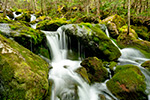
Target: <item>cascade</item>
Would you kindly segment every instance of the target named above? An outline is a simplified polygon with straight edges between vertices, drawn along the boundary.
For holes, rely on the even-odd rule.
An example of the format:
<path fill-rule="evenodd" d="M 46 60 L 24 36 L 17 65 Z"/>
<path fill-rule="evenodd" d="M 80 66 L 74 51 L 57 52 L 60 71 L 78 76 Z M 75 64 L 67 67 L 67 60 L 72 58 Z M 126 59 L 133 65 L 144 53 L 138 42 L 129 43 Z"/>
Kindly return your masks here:
<path fill-rule="evenodd" d="M 69 25 L 67 25 L 59 28 L 56 32 L 44 31 L 43 31 L 46 35 L 48 43 L 51 53 L 52 57 L 52 61 L 51 64 L 53 68 L 50 70 L 49 75 L 49 79 L 54 83 L 52 87 L 51 96 L 51 100 L 99 100 L 99 94 L 102 94 L 106 96 L 107 100 L 111 100 L 111 97 L 116 99 L 108 90 L 105 83 L 96 83 L 92 85 L 91 86 L 80 77 L 75 71 L 77 68 L 81 67 L 80 65 L 81 61 L 79 60 L 74 61 L 72 60 L 67 59 L 68 48 L 68 44 L 70 44 L 71 43 L 67 43 L 70 41 L 65 34 L 64 30 L 63 32 L 63 27 L 69 27 Z M 78 50 L 80 50 L 80 45 L 78 42 L 79 46 Z"/>
<path fill-rule="evenodd" d="M 15 20 L 15 18 L 20 16 L 24 13 L 22 11 L 20 15 L 19 13 L 17 16 L 16 12 L 13 12 L 14 18 L 13 20 Z"/>
<path fill-rule="evenodd" d="M 33 14 L 31 14 L 30 22 L 34 21 L 35 19 L 36 21 L 36 16 Z M 37 23 L 33 24 L 31 24 L 31 27 L 34 29 L 36 29 Z"/>
<path fill-rule="evenodd" d="M 114 45 L 120 50 L 121 54 L 121 57 L 117 60 L 119 61 L 118 65 L 132 64 L 137 66 L 139 67 L 141 71 L 144 75 L 146 79 L 147 89 L 146 88 L 146 93 L 149 94 L 148 96 L 148 100 L 150 100 L 150 76 L 150 72 L 142 67 L 141 66 L 142 63 L 146 61 L 150 60 L 150 59 L 144 57 L 144 55 L 139 51 L 133 48 L 128 48 L 120 49 L 117 45 L 113 40 L 111 40 Z M 110 37 L 107 27 L 106 27 L 105 31 L 106 35 L 110 38 Z M 142 39 L 140 38 L 139 38 L 140 40 Z"/>
<path fill-rule="evenodd" d="M 31 13 L 30 17 L 31 15 L 30 22 L 36 20 L 36 16 L 32 14 Z"/>

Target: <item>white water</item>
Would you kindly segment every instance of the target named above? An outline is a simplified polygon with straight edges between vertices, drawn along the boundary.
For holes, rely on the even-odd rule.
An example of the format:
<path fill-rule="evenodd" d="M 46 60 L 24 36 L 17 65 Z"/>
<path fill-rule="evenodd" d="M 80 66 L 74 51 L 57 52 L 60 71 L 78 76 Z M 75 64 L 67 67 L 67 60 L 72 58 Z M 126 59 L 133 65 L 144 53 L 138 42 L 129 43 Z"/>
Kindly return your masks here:
<path fill-rule="evenodd" d="M 31 15 L 30 22 L 36 20 L 36 16 L 32 14 Z"/>
<path fill-rule="evenodd" d="M 146 79 L 145 82 L 146 80 L 147 87 L 146 92 L 148 95 L 148 100 L 150 100 L 150 72 L 145 69 L 142 67 L 141 66 L 142 63 L 146 61 L 150 60 L 150 59 L 144 57 L 144 55 L 139 51 L 133 48 L 128 48 L 120 49 L 117 45 L 113 40 L 111 40 L 114 45 L 120 50 L 121 53 L 121 57 L 117 60 L 119 61 L 118 66 L 119 64 L 123 65 L 128 64 L 132 64 L 138 66 L 144 75 Z M 105 32 L 108 37 L 110 38 L 109 31 L 108 33 L 107 27 L 105 31 Z M 140 37 L 139 39 L 141 40 Z"/>
<path fill-rule="evenodd" d="M 0 31 L 5 33 L 8 34 L 12 31 L 11 30 L 9 26 L 9 24 L 4 23 L 0 23 Z"/>
<path fill-rule="evenodd" d="M 66 37 L 67 37 L 61 28 L 61 26 L 56 32 L 44 31 L 43 31 L 46 35 L 51 52 L 52 57 L 52 61 L 51 64 L 53 68 L 50 70 L 49 75 L 49 79 L 53 81 L 54 84 L 53 84 L 51 100 L 98 100 L 100 99 L 98 95 L 101 94 L 105 95 L 107 99 L 107 100 L 111 100 L 110 96 L 114 98 L 108 90 L 105 83 L 95 83 L 95 84 L 91 86 L 84 81 L 78 74 L 74 72 L 77 68 L 81 67 L 80 65 L 81 61 L 80 60 L 76 61 L 74 61 L 67 59 L 68 45 L 67 43 L 68 41 Z M 108 93 L 110 95 L 107 95 Z M 104 91 L 105 93 L 103 93 Z M 107 94 L 105 94 L 106 92 Z"/>
<path fill-rule="evenodd" d="M 31 28 L 36 29 L 37 23 L 34 24 L 30 26 L 33 27 Z"/>
<path fill-rule="evenodd" d="M 13 20 L 15 20 L 15 18 L 20 16 L 24 13 L 20 12 L 22 13 L 17 15 L 16 12 L 13 12 L 14 18 Z"/>

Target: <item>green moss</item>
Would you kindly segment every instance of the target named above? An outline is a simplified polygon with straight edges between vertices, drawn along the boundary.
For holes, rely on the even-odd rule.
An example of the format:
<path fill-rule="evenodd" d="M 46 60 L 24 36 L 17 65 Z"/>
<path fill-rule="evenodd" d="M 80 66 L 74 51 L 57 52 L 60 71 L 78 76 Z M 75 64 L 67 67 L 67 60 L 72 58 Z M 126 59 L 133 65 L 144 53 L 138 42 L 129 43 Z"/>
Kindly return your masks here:
<path fill-rule="evenodd" d="M 147 97 L 143 94 L 145 94 L 146 84 L 144 80 L 145 79 L 144 75 L 143 75 L 138 67 L 133 65 L 119 65 L 121 66 L 117 66 L 115 72 L 116 74 L 106 83 L 109 90 L 118 98 L 123 100 L 130 99 L 130 100 L 135 99 L 140 99 L 138 98 L 142 99 Z"/>
<path fill-rule="evenodd" d="M 124 25 L 126 24 L 125 19 L 124 19 L 118 15 L 113 15 L 106 18 L 107 19 L 102 20 L 102 23 L 106 23 L 106 25 L 110 23 L 108 23 L 109 21 L 115 23 L 117 27 L 117 29 L 118 29 Z"/>
<path fill-rule="evenodd" d="M 89 83 L 91 83 L 89 78 L 88 75 L 88 74 L 85 68 L 83 67 L 79 68 L 75 71 L 80 75 L 81 75 L 82 78 Z"/>
<path fill-rule="evenodd" d="M 117 63 L 113 61 L 112 63 L 111 61 L 109 67 L 111 71 L 114 71 L 114 67 L 118 64 Z"/>
<path fill-rule="evenodd" d="M 27 49 L 21 46 L 17 43 L 11 40 L 7 39 L 0 35 L 0 39 L 1 45 L 5 45 L 0 48 L 6 53 L 1 52 L 0 55 L 0 81 L 5 89 L 3 92 L 2 97 L 3 98 L 19 100 L 24 99 L 22 100 L 37 99 L 42 99 L 46 94 L 48 90 L 48 79 L 47 81 L 48 75 L 48 70 L 49 72 L 48 64 L 38 56 L 34 54 Z"/>
<path fill-rule="evenodd" d="M 97 82 L 101 82 L 105 81 L 108 77 L 108 72 L 106 68 L 104 67 L 103 66 L 102 61 L 95 57 L 90 57 L 86 58 L 86 59 L 82 61 L 81 66 L 83 66 L 87 71 L 88 76 L 90 81 L 92 82 L 90 83 Z"/>
<path fill-rule="evenodd" d="M 37 25 L 37 29 L 45 30 L 50 31 L 55 31 L 61 26 L 67 24 L 69 24 L 68 20 L 67 22 L 66 19 L 62 18 L 61 19 L 51 20 L 52 21 L 46 20 L 44 20 L 38 23 Z"/>
<path fill-rule="evenodd" d="M 141 64 L 141 66 L 149 70 L 150 72 L 150 60 L 146 61 L 145 62 Z"/>
<path fill-rule="evenodd" d="M 150 40 L 150 34 L 148 32 L 148 28 L 144 26 L 132 26 L 134 25 L 130 26 L 135 30 L 139 37 L 145 40 Z"/>

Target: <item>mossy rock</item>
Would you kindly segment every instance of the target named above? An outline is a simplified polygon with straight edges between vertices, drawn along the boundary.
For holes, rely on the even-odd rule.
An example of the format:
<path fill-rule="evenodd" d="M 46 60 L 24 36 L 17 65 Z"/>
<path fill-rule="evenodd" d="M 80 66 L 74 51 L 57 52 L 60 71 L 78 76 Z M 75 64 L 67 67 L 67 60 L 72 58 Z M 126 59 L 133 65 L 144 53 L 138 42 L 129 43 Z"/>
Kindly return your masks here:
<path fill-rule="evenodd" d="M 141 64 L 141 66 L 149 70 L 150 72 L 150 60 L 146 61 L 145 62 Z"/>
<path fill-rule="evenodd" d="M 144 26 L 132 26 L 134 25 L 130 26 L 134 29 L 140 38 L 145 40 L 150 41 L 150 33 L 148 32 L 148 28 Z"/>
<path fill-rule="evenodd" d="M 130 28 L 130 32 L 128 36 L 127 33 L 127 26 L 123 26 L 123 27 L 119 29 L 120 33 L 120 34 L 117 39 L 117 43 L 119 46 L 119 47 L 123 48 L 130 47 L 135 48 L 139 50 L 143 53 L 144 53 L 145 56 L 149 58 L 150 56 L 150 42 L 143 40 L 138 39 L 138 37 L 135 31 L 131 29 Z"/>
<path fill-rule="evenodd" d="M 34 54 L 27 49 L 17 43 L 16 42 L 9 39 L 4 38 L 1 34 L 0 36 L 0 86 L 2 87 L 0 90 L 0 99 L 3 100 L 39 100 L 44 98 L 47 94 L 49 86 L 48 81 L 48 74 L 49 70 L 48 66 L 49 66 L 45 61 L 38 56 Z"/>
<path fill-rule="evenodd" d="M 14 17 L 13 12 L 11 10 L 7 10 L 6 13 L 7 16 L 11 19 L 15 18 Z"/>
<path fill-rule="evenodd" d="M 17 20 L 22 21 L 30 22 L 30 19 L 31 17 L 29 12 L 22 12 L 24 13 L 20 16 L 15 18 L 15 20 L 19 21 Z"/>
<path fill-rule="evenodd" d="M 32 29 L 31 27 L 25 25 L 24 22 L 16 22 L 9 24 L 10 30 L 9 29 L 10 33 L 8 34 L 7 34 L 4 32 L 0 33 L 6 36 L 7 37 L 12 38 L 20 44 L 26 48 L 30 50 L 36 54 L 40 54 L 48 58 L 50 58 L 50 57 L 47 44 L 46 43 L 46 37 L 44 33 L 39 30 Z"/>
<path fill-rule="evenodd" d="M 7 18 L 8 17 L 3 17 L 3 14 L 0 14 L 0 23 L 10 23 L 14 21 Z"/>
<path fill-rule="evenodd" d="M 89 57 L 85 59 L 84 59 L 81 64 L 81 66 L 82 66 L 86 69 L 88 76 L 88 77 L 91 82 L 91 83 L 98 82 L 104 82 L 108 77 L 108 72 L 106 68 L 102 66 L 104 65 L 103 64 L 101 60 L 100 60 L 96 57 Z"/>
<path fill-rule="evenodd" d="M 108 88 L 114 96 L 115 95 L 118 99 L 125 100 L 147 100 L 147 97 L 145 93 L 146 88 L 145 77 L 137 66 L 131 65 L 120 65 L 116 67 L 115 74 L 106 84 Z"/>
<path fill-rule="evenodd" d="M 76 71 L 86 82 L 91 83 L 90 79 L 89 79 L 87 71 L 84 67 L 81 67 L 76 70 Z"/>
<path fill-rule="evenodd" d="M 107 26 L 111 37 L 116 39 L 119 35 L 119 34 L 116 24 L 111 22 L 108 22 Z"/>
<path fill-rule="evenodd" d="M 96 24 L 84 23 L 80 23 L 82 24 L 77 24 L 64 26 L 62 27 L 67 35 L 71 38 L 71 48 L 72 48 L 76 51 L 78 51 L 78 42 L 80 42 L 80 45 L 83 51 L 84 51 L 85 57 L 90 57 L 95 56 L 101 59 L 104 59 L 110 61 L 117 60 L 120 56 L 121 54 L 117 47 L 116 47 L 106 35 L 104 32 L 105 30 L 103 26 L 103 25 Z"/>
<path fill-rule="evenodd" d="M 69 22 L 62 18 L 63 19 L 50 20 L 52 21 L 48 20 L 44 20 L 38 23 L 37 25 L 37 29 L 39 29 L 49 31 L 56 31 L 60 26 L 64 25 L 69 24 Z"/>
<path fill-rule="evenodd" d="M 126 24 L 125 19 L 124 20 L 121 16 L 117 15 L 114 15 L 110 16 L 102 20 L 102 23 L 105 23 L 107 27 L 108 24 L 109 26 L 109 22 L 111 22 L 115 24 L 117 28 L 118 29 Z"/>
<path fill-rule="evenodd" d="M 41 16 L 39 17 L 35 20 L 29 23 L 33 24 L 37 23 L 41 21 L 48 20 L 52 20 L 51 17 L 47 16 Z"/>

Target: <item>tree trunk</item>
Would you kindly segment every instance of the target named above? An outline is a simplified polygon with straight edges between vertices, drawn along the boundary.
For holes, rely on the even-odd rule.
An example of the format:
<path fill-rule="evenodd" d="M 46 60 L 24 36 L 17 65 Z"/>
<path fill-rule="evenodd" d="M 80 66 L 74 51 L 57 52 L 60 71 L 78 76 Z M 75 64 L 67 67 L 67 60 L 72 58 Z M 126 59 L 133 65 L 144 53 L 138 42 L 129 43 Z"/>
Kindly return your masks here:
<path fill-rule="evenodd" d="M 41 0 L 41 12 L 43 15 L 43 0 Z"/>
<path fill-rule="evenodd" d="M 6 12 L 8 0 L 5 0 L 5 6 L 3 14 L 4 17 L 6 17 Z"/>
<path fill-rule="evenodd" d="M 128 0 L 128 28 L 127 35 L 129 35 L 130 31 L 130 0 Z"/>

